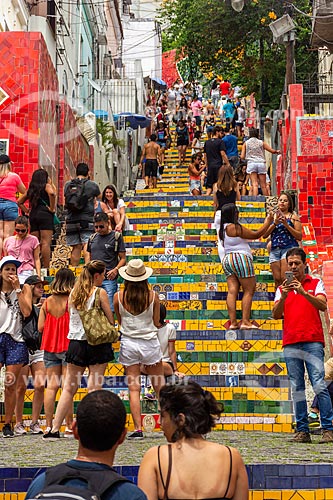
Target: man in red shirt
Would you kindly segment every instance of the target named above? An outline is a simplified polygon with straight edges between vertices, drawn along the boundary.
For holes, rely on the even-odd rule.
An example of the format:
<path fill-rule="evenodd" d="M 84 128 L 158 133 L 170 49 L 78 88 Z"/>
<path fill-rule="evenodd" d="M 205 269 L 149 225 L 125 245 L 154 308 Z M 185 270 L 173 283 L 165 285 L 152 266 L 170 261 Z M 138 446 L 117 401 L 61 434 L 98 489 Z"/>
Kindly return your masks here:
<path fill-rule="evenodd" d="M 227 80 L 223 80 L 220 85 L 220 92 L 221 96 L 229 96 L 231 89 L 231 85 L 229 81 Z"/>
<path fill-rule="evenodd" d="M 323 433 L 320 443 L 333 443 L 333 427 L 332 423 L 333 413 L 331 399 L 324 378 L 324 335 L 319 311 L 325 311 L 327 307 L 326 295 L 323 283 L 320 278 L 314 278 L 305 273 L 306 267 L 306 255 L 303 249 L 296 247 L 288 250 L 286 257 L 288 268 L 294 275 L 289 285 L 287 278 L 276 291 L 273 313 L 273 319 L 279 319 L 284 318 L 283 341 L 284 355 L 292 391 L 296 421 L 296 433 L 293 438 L 293 442 L 310 443 L 309 425 L 308 421 L 304 374 L 306 366 L 311 384 L 318 398 L 320 410 L 320 416 Z"/>

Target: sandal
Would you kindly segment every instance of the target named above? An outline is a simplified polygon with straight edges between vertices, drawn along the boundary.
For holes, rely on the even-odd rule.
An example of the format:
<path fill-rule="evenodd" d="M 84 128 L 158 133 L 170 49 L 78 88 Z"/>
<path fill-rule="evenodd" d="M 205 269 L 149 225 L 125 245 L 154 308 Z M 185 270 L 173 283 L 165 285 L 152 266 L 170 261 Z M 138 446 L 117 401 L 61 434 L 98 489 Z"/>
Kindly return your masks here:
<path fill-rule="evenodd" d="M 239 328 L 245 330 L 253 330 L 251 329 L 259 330 L 259 327 L 255 325 L 248 326 L 250 325 L 245 325 L 241 324 Z"/>

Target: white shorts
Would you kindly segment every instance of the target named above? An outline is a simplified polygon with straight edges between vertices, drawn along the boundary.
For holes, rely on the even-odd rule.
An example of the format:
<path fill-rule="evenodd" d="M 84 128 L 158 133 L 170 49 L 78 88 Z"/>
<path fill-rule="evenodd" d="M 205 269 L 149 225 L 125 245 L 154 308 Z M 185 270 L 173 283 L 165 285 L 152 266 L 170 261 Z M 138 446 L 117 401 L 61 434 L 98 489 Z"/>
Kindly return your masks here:
<path fill-rule="evenodd" d="M 267 171 L 265 162 L 250 162 L 250 160 L 247 164 L 247 167 L 246 172 L 249 174 L 254 173 L 266 175 Z"/>
<path fill-rule="evenodd" d="M 119 357 L 119 361 L 124 367 L 139 364 L 148 365 L 146 366 L 154 365 L 160 362 L 162 358 L 162 354 L 159 341 L 157 337 L 149 340 L 139 339 L 135 339 L 122 335 L 121 339 Z"/>
<path fill-rule="evenodd" d="M 25 270 L 18 274 L 19 281 L 21 285 L 24 284 L 26 279 L 34 274 L 34 270 Z"/>
<path fill-rule="evenodd" d="M 30 367 L 33 363 L 42 362 L 44 363 L 44 351 L 40 350 L 36 350 L 33 355 L 29 353 L 29 365 Z"/>

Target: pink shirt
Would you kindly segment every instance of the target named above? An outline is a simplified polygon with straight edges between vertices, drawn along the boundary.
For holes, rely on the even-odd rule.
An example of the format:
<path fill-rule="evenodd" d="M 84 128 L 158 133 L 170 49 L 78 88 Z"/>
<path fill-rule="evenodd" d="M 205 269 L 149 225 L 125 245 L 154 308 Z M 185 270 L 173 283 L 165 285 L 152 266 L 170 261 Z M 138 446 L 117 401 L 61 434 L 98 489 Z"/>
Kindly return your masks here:
<path fill-rule="evenodd" d="M 194 117 L 198 116 L 202 116 L 201 115 L 202 104 L 200 100 L 196 100 L 198 101 L 194 101 L 191 103 L 191 107 L 193 114 Z"/>
<path fill-rule="evenodd" d="M 37 237 L 29 234 L 22 240 L 14 236 L 9 237 L 5 240 L 4 247 L 5 251 L 6 249 L 7 254 L 14 257 L 22 263 L 18 270 L 18 275 L 23 271 L 29 270 L 33 270 L 35 266 L 34 257 L 34 251 L 39 245 L 39 241 Z"/>
<path fill-rule="evenodd" d="M 19 175 L 13 172 L 9 172 L 6 177 L 0 178 L 0 198 L 2 198 L 11 201 L 16 202 L 16 194 L 19 190 L 18 191 L 18 186 L 23 183 Z"/>

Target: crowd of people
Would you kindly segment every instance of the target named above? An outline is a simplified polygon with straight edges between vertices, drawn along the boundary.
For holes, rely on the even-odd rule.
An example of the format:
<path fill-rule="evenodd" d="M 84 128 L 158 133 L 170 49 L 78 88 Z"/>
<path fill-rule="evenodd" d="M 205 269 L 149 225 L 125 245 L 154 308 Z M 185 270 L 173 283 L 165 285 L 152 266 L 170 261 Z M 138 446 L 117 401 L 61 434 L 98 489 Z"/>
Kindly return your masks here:
<path fill-rule="evenodd" d="M 50 246 L 54 229 L 57 200 L 56 188 L 43 168 L 35 171 L 28 186 L 12 171 L 10 157 L 0 154 L 0 367 L 6 367 L 4 438 L 27 434 L 23 419 L 23 404 L 29 373 L 33 376 L 34 394 L 30 433 L 43 435 L 45 442 L 60 439 L 60 427 L 66 422 L 65 437 L 75 437 L 79 442 L 78 458 L 63 466 L 86 473 L 85 461 L 93 464 L 89 469 L 99 471 L 102 463 L 111 473 L 115 450 L 125 439 L 125 410 L 118 397 L 102 388 L 106 366 L 114 359 L 113 344 L 118 338 L 115 322 L 120 334 L 119 363 L 124 367 L 134 430 L 127 438 L 134 440 L 143 439 L 140 399 L 142 375 L 148 376 L 160 406 L 162 428 L 169 444 L 149 450 L 142 460 L 138 484 L 142 491 L 118 478 L 105 477 L 104 495 L 116 483 L 119 494 L 129 494 L 128 498 L 225 498 L 246 499 L 248 488 L 245 467 L 237 450 L 212 443 L 203 439 L 224 409 L 212 395 L 193 382 L 168 384 L 168 377 L 175 376 L 180 382 L 184 375 L 177 370 L 176 333 L 174 327 L 166 322 L 167 311 L 147 281 L 154 271 L 139 258 L 127 262 L 123 231 L 129 227 L 125 204 L 112 184 L 102 190 L 89 177 L 89 168 L 84 162 L 76 166 L 76 177 L 65 185 L 66 243 L 72 248 L 70 265 L 78 266 L 83 255 L 84 265 L 78 279 L 68 267 L 58 270 L 52 283 L 49 296 L 45 299 L 42 269 L 50 266 Z M 299 246 L 302 236 L 302 226 L 289 193 L 281 192 L 275 210 L 269 212 L 261 227 L 254 231 L 241 224 L 237 203 L 251 185 L 251 194 L 268 194 L 265 152 L 280 154 L 260 139 L 257 129 L 244 130 L 245 111 L 239 101 L 240 91 L 232 88 L 229 82 L 216 80 L 204 105 L 200 85 L 196 84 L 192 95 L 177 84 L 160 101 L 161 111 L 149 140 L 143 149 L 140 164 L 147 188 L 156 186 L 158 176 L 163 174 L 165 150 L 176 140 L 180 165 L 185 164 L 187 146 L 192 146 L 191 162 L 188 166 L 190 192 L 197 197 L 204 191 L 213 198 L 218 251 L 228 286 L 227 303 L 230 330 L 251 330 L 259 328 L 251 320 L 252 301 L 256 288 L 256 280 L 249 241 L 268 237 L 269 260 L 276 287 L 273 318 L 284 319 L 283 346 L 295 405 L 296 427 L 295 442 L 310 442 L 304 378 L 305 366 L 317 396 L 313 408 L 319 410 L 323 433 L 321 443 L 333 443 L 332 402 L 324 378 L 323 332 L 319 312 L 328 308 L 323 282 L 306 274 L 306 255 Z M 32 498 L 46 488 L 55 487 L 60 476 L 65 473 L 64 468 L 39 476 L 30 487 L 26 498 Z M 73 400 L 86 369 L 88 394 L 80 404 L 77 413 L 77 421 L 73 421 Z M 27 325 L 34 321 L 41 341 L 36 349 L 28 348 Z M 242 287 L 242 318 L 238 319 L 235 304 Z M 41 428 L 39 418 L 43 403 L 46 417 L 46 431 Z M 172 119 L 175 123 L 175 137 L 171 137 L 168 108 L 172 110 Z M 106 333 L 102 340 L 91 341 L 91 334 Z M 124 280 L 124 288 L 118 291 L 118 276 Z M 62 392 L 56 407 L 56 395 L 61 386 Z M 203 470 L 208 481 L 199 481 Z M 222 121 L 222 125 L 216 125 L 216 114 Z M 243 142 L 240 156 L 238 152 L 239 140 Z M 207 134 L 207 140 L 202 143 L 203 133 Z"/>

